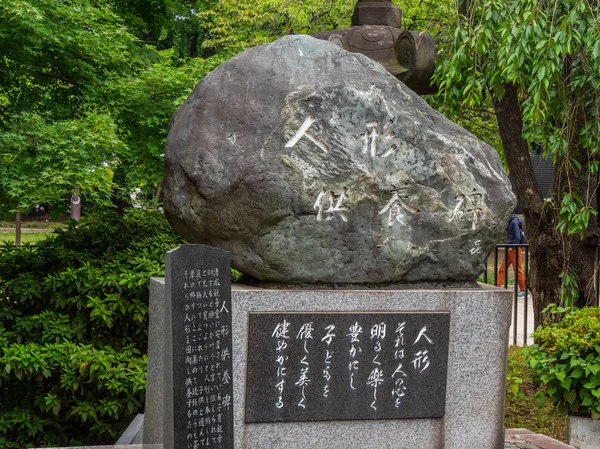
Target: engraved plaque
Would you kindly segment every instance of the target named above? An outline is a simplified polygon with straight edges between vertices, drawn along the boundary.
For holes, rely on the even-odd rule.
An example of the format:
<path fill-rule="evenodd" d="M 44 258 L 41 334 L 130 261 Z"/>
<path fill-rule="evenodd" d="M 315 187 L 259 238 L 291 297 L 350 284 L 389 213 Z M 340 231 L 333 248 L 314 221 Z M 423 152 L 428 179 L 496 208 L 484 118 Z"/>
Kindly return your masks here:
<path fill-rule="evenodd" d="M 247 423 L 376 419 L 427 418 L 444 417 L 445 405 L 450 313 L 446 313 L 250 313 L 249 324 L 245 419 Z"/>
<path fill-rule="evenodd" d="M 171 295 L 173 350 L 172 368 L 173 372 L 173 449 L 233 449 L 233 404 L 231 309 L 231 281 L 230 266 L 231 256 L 228 252 L 202 245 L 184 245 L 167 253 L 166 264 L 167 294 Z"/>

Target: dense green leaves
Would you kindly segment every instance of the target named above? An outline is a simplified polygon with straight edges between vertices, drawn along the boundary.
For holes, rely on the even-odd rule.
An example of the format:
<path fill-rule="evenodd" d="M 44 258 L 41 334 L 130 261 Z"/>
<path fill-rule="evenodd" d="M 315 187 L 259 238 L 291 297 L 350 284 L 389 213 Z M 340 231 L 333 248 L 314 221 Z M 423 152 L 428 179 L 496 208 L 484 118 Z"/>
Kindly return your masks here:
<path fill-rule="evenodd" d="M 33 247 L 6 247 L 0 250 L 0 413 L 0 447 L 15 448 L 82 444 L 113 443 L 135 414 L 143 408 L 147 343 L 148 309 L 148 286 L 150 277 L 163 275 L 164 253 L 180 243 L 161 213 L 133 210 L 121 218 L 112 214 L 94 217 L 93 221 L 56 231 L 55 236 Z"/>
<path fill-rule="evenodd" d="M 315 32 L 349 27 L 355 3 L 341 0 L 304 0 L 292 2 L 281 0 L 221 0 L 204 9 L 198 10 L 197 15 L 200 24 L 206 31 L 206 38 L 202 43 L 202 48 L 221 53 L 232 54 L 252 46 L 263 44 L 288 34 L 310 34 Z M 452 13 L 452 1 L 428 1 L 406 0 L 394 2 L 403 10 L 403 25 L 405 29 L 424 31 L 438 38 L 445 37 L 455 19 Z"/>
<path fill-rule="evenodd" d="M 523 136 L 528 142 L 540 144 L 544 153 L 565 159 L 563 164 L 573 164 L 577 170 L 578 154 L 569 155 L 568 141 L 573 139 L 569 134 L 572 129 L 569 124 L 576 107 L 580 106 L 586 109 L 586 127 L 579 131 L 578 142 L 594 156 L 600 151 L 600 118 L 598 114 L 600 86 L 600 52 L 597 48 L 600 41 L 599 12 L 597 6 L 585 1 L 531 0 L 518 1 L 479 0 L 470 2 L 468 18 L 463 17 L 456 30 L 451 56 L 440 65 L 436 76 L 448 107 L 483 107 L 491 96 L 503 96 L 504 85 L 508 83 L 517 87 L 520 93 L 522 117 L 524 123 Z M 572 227 L 572 232 L 580 231 L 588 222 L 570 217 L 571 221 L 579 223 L 581 227 Z M 577 97 L 577 105 L 571 105 L 573 97 Z"/>
<path fill-rule="evenodd" d="M 545 393 L 540 396 L 548 398 L 563 410 L 575 415 L 590 416 L 596 419 L 600 417 L 600 309 L 595 307 L 582 309 L 567 314 L 561 322 L 538 329 L 535 333 L 537 344 L 528 349 L 529 362 L 539 381 L 546 385 Z"/>
<path fill-rule="evenodd" d="M 7 0 L 0 3 L 0 44 L 3 49 L 3 56 L 0 60 L 0 92 L 4 98 L 3 119 L 11 119 L 10 114 L 23 111 L 34 112 L 51 112 L 62 117 L 72 117 L 87 95 L 105 79 L 119 73 L 128 72 L 141 63 L 135 40 L 107 5 L 87 0 L 71 0 L 63 1 L 47 0 L 25 1 Z"/>
<path fill-rule="evenodd" d="M 2 104 L 0 118 L 0 196 L 13 210 L 27 212 L 35 204 L 45 203 L 65 207 L 75 185 L 79 186 L 88 204 L 103 204 L 109 199 L 114 167 L 125 146 L 117 138 L 115 123 L 100 101 L 104 83 L 113 78 L 132 74 L 144 65 L 147 52 L 142 50 L 107 3 L 84 0 L 69 0 L 58 2 L 53 0 L 29 1 L 6 0 L 0 4 L 0 45 L 3 49 L 3 56 L 0 60 L 0 96 Z"/>
<path fill-rule="evenodd" d="M 162 178 L 162 155 L 170 117 L 196 84 L 217 62 L 193 60 L 184 65 L 172 63 L 171 52 L 158 53 L 153 47 L 143 45 L 130 31 L 143 34 L 144 30 L 165 25 L 166 17 L 143 17 L 145 22 L 137 27 L 119 17 L 110 1 L 74 0 L 61 1 L 47 0 L 34 2 L 9 0 L 0 4 L 0 44 L 4 49 L 0 67 L 0 197 L 5 209 L 26 212 L 33 206 L 41 203 L 63 208 L 67 205 L 74 186 L 78 186 L 85 204 L 105 205 L 116 190 L 126 199 L 132 190 L 139 188 L 149 194 L 158 195 Z M 155 10 L 167 14 L 159 0 L 148 2 L 147 14 Z M 118 4 L 118 11 L 129 11 L 125 16 L 128 21 L 133 4 Z"/>
<path fill-rule="evenodd" d="M 286 34 L 307 34 L 328 29 L 349 27 L 354 3 L 340 0 L 305 0 L 294 2 L 278 0 L 256 0 L 252 1 L 236 0 L 217 1 L 213 8 L 197 12 L 202 25 L 210 32 L 206 40 L 202 43 L 202 47 L 212 49 L 217 52 L 236 53 L 248 47 L 266 43 Z"/>
<path fill-rule="evenodd" d="M 46 121 L 40 114 L 22 113 L 12 121 L 12 126 L 0 135 L 0 192 L 14 200 L 16 209 L 28 211 L 32 205 L 46 203 L 55 204 L 68 203 L 73 185 L 78 185 L 82 194 L 92 203 L 101 204 L 110 204 L 112 172 L 118 161 L 118 154 L 123 152 L 124 146 L 119 139 L 112 119 L 105 114 L 91 113 L 77 120 Z"/>

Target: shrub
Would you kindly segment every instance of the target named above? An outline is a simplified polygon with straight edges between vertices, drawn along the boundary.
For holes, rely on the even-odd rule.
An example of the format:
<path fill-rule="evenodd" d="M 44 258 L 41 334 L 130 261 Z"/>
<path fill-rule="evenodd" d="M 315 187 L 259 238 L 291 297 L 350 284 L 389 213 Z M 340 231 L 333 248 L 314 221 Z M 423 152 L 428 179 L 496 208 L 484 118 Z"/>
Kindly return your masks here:
<path fill-rule="evenodd" d="M 113 443 L 138 411 L 143 408 L 147 346 L 148 286 L 150 277 L 164 275 L 164 253 L 181 243 L 161 213 L 131 209 L 123 217 L 106 213 L 85 223 L 70 222 L 65 229 L 56 230 L 53 236 L 35 246 L 0 248 L 0 447 L 7 448 Z"/>
<path fill-rule="evenodd" d="M 557 407 L 547 401 L 540 401 L 537 396 L 544 386 L 535 384 L 533 378 L 534 374 L 525 355 L 526 348 L 511 346 L 508 350 L 507 383 L 507 389 L 505 407 L 505 428 L 525 428 L 534 432 L 543 434 L 562 441 L 567 441 L 567 418 L 565 414 L 560 413 Z"/>
<path fill-rule="evenodd" d="M 546 384 L 545 396 L 558 405 L 561 410 L 574 415 L 589 416 L 596 419 L 600 417 L 600 307 L 590 307 L 569 312 L 560 322 L 539 328 L 533 336 L 538 344 L 531 347 L 528 352 L 529 361 L 537 380 Z"/>

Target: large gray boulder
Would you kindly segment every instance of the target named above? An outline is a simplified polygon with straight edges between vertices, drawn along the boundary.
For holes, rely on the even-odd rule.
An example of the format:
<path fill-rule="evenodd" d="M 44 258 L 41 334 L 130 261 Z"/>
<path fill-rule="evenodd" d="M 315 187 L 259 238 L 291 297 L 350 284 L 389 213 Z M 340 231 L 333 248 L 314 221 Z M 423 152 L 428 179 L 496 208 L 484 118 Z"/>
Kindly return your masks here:
<path fill-rule="evenodd" d="M 430 108 L 424 101 L 376 63 L 361 54 L 349 53 L 333 44 L 306 36 L 289 36 L 267 45 L 253 48 L 224 63 L 202 80 L 174 115 L 166 144 L 164 194 L 166 213 L 175 230 L 191 243 L 206 243 L 232 252 L 234 267 L 260 280 L 282 283 L 313 284 L 366 284 L 474 281 L 483 270 L 484 258 L 505 232 L 506 223 L 516 203 L 498 156 L 492 148 Z"/>

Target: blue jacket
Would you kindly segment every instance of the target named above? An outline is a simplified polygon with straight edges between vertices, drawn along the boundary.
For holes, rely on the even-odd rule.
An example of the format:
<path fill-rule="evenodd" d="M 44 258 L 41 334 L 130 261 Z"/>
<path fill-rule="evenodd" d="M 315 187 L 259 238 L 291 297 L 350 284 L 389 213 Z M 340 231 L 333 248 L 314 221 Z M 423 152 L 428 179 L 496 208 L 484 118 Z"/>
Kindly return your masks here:
<path fill-rule="evenodd" d="M 514 214 L 509 221 L 507 228 L 507 235 L 506 244 L 521 244 L 521 229 L 520 222 L 519 218 Z"/>

